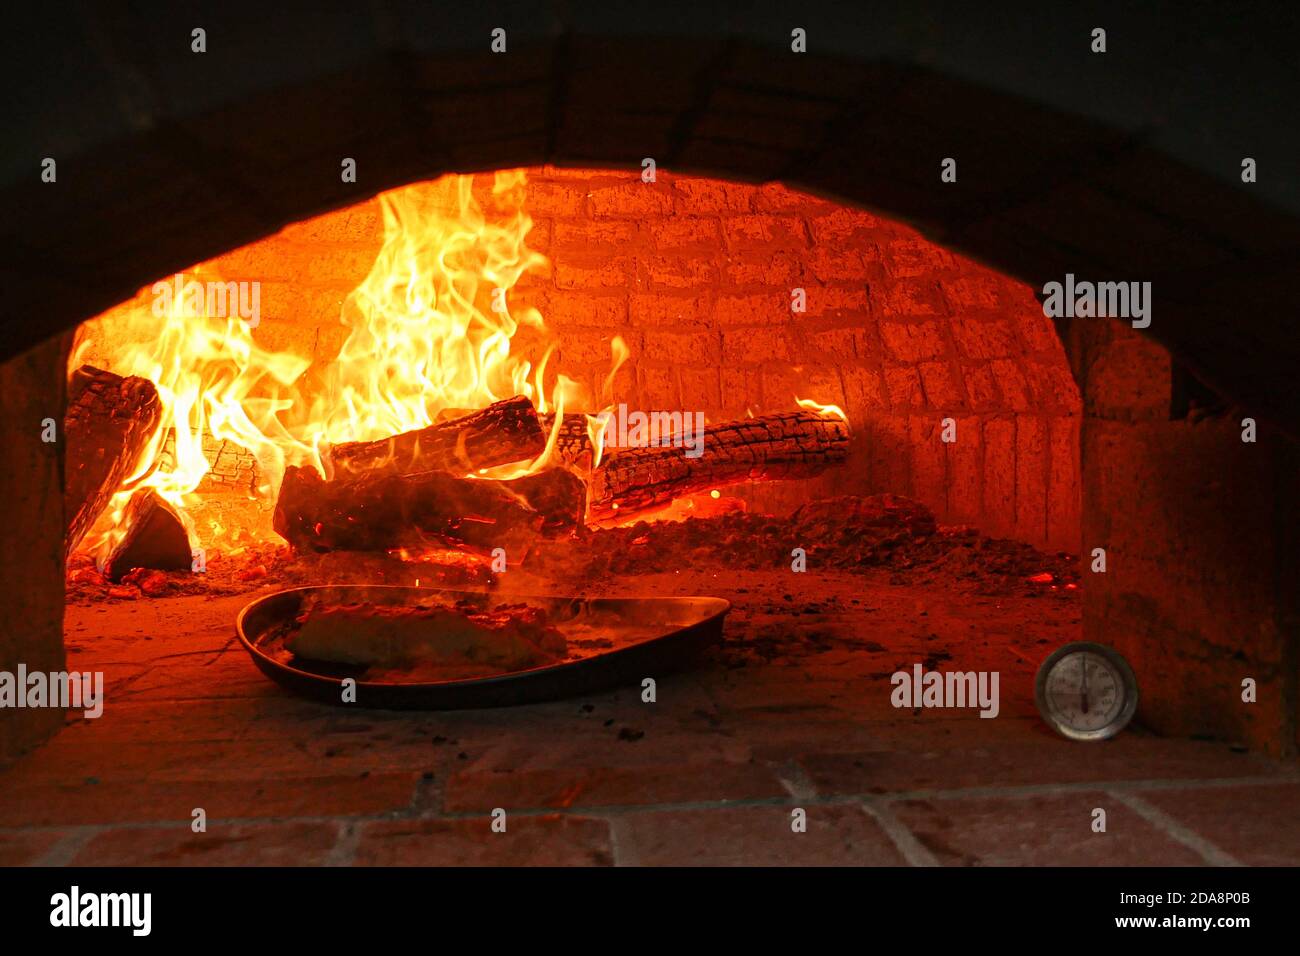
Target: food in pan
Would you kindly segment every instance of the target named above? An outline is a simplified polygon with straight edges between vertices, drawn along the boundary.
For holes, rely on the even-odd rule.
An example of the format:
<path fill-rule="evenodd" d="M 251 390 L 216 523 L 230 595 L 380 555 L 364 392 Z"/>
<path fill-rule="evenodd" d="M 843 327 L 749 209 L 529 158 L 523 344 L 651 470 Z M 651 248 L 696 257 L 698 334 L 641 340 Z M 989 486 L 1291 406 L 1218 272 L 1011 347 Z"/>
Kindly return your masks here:
<path fill-rule="evenodd" d="M 482 665 L 509 671 L 560 661 L 568 653 L 565 637 L 548 622 L 545 610 L 524 604 L 502 604 L 487 610 L 462 600 L 450 605 L 388 605 L 365 602 L 344 604 L 315 601 L 305 603 L 296 620 L 297 630 L 285 640 L 285 646 L 293 655 L 315 660 L 378 667 L 399 667 L 425 664 L 453 666 Z"/>

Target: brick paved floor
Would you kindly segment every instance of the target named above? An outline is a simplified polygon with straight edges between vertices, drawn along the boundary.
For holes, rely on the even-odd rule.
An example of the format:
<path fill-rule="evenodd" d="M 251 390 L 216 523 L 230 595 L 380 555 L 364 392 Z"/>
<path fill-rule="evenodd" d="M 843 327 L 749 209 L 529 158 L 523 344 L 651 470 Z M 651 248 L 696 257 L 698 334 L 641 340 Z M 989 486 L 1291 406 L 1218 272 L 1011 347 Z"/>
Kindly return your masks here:
<path fill-rule="evenodd" d="M 329 707 L 295 699 L 261 677 L 232 636 L 233 617 L 246 598 L 168 599 L 68 608 L 69 668 L 104 670 L 109 694 L 100 720 L 74 719 L 54 740 L 0 773 L 0 864 L 892 864 L 1300 864 L 1300 779 L 1295 762 L 1278 763 L 1214 742 L 1160 739 L 1135 728 L 1099 746 L 1070 744 L 1043 729 L 1032 706 L 1032 672 L 1051 648 L 1078 635 L 1078 603 L 1060 596 L 974 596 L 847 575 L 820 575 L 815 601 L 790 593 L 789 574 L 684 572 L 621 582 L 623 593 L 711 593 L 733 600 L 725 647 L 691 673 L 661 677 L 653 705 L 629 690 L 521 708 L 443 713 L 403 713 Z M 998 719 L 980 719 L 974 711 L 905 711 L 891 707 L 889 674 L 919 661 L 938 668 L 999 670 L 1003 702 Z M 506 833 L 491 831 L 491 812 L 506 810 Z M 1091 830 L 1094 809 L 1106 809 L 1106 833 Z M 207 814 L 206 833 L 190 829 L 196 807 Z M 807 817 L 803 833 L 791 828 L 798 809 Z"/>

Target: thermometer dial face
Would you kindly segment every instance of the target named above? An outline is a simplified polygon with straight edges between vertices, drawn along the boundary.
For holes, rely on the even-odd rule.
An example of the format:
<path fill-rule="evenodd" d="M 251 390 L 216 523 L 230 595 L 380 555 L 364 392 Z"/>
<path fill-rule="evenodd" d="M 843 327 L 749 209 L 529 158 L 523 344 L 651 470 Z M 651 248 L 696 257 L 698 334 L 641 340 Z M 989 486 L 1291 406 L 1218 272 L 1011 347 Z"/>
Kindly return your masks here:
<path fill-rule="evenodd" d="M 1049 656 L 1039 670 L 1036 683 L 1036 700 L 1044 720 L 1059 733 L 1070 739 L 1087 741 L 1104 739 L 1115 735 L 1129 722 L 1136 708 L 1137 700 L 1136 680 L 1126 661 L 1114 650 L 1103 645 L 1085 642 L 1067 644 Z"/>

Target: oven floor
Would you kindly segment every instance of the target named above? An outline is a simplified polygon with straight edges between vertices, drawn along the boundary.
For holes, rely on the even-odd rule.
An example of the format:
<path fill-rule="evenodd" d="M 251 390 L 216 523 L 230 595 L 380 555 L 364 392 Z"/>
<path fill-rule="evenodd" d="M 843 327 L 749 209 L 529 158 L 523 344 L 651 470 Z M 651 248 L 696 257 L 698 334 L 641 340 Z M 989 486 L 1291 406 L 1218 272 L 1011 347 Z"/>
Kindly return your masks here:
<path fill-rule="evenodd" d="M 0 864 L 901 864 L 1300 864 L 1300 779 L 1296 768 L 1212 742 L 1160 739 L 1134 727 L 1103 745 L 1074 745 L 1050 734 L 1037 719 L 1031 694 L 1035 667 L 1052 648 L 1079 635 L 1078 599 L 1055 594 L 986 597 L 847 573 L 820 573 L 797 589 L 789 572 L 682 571 L 620 580 L 619 593 L 714 594 L 732 600 L 725 646 L 696 671 L 658 678 L 656 703 L 642 703 L 639 688 L 521 708 L 443 713 L 384 712 L 323 706 L 295 699 L 262 677 L 233 637 L 233 616 L 251 596 L 147 599 L 68 607 L 69 670 L 103 670 L 108 698 L 102 718 L 71 720 L 54 740 L 0 773 Z M 920 662 L 929 670 L 998 670 L 1002 705 L 997 719 L 981 719 L 975 710 L 894 709 L 889 675 Z M 1094 808 L 1106 810 L 1106 832 L 1093 832 Z M 504 809 L 506 832 L 493 832 L 492 814 Z M 807 827 L 792 826 L 801 808 Z"/>

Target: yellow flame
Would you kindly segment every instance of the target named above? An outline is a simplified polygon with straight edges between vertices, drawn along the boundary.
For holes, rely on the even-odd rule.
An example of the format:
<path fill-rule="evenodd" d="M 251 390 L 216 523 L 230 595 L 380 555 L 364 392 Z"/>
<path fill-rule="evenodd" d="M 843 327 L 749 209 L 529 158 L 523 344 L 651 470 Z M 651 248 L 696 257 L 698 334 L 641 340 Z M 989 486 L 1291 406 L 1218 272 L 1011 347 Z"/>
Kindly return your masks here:
<path fill-rule="evenodd" d="M 199 503 L 194 491 L 212 467 L 203 450 L 204 437 L 233 443 L 255 456 L 260 482 L 254 494 L 265 501 L 273 500 L 287 465 L 307 465 L 323 472 L 328 446 L 346 441 L 378 439 L 427 426 L 448 410 L 463 413 L 518 394 L 529 396 L 540 411 L 556 413 L 546 452 L 535 461 L 486 470 L 483 477 L 511 477 L 541 468 L 554 452 L 564 407 L 582 401 L 582 389 L 561 375 L 548 390 L 544 379 L 550 346 L 535 368 L 511 349 L 520 328 L 536 328 L 540 345 L 547 345 L 545 325 L 537 309 L 515 307 L 508 295 L 524 272 L 547 264 L 524 240 L 533 225 L 523 206 L 527 174 L 518 170 L 497 172 L 492 185 L 490 217 L 475 198 L 473 176 L 452 175 L 379 195 L 385 240 L 368 275 L 345 300 L 339 317 L 349 332 L 336 358 L 308 374 L 308 357 L 258 346 L 249 323 L 237 315 L 209 315 L 210 302 L 175 295 L 167 308 L 159 308 L 158 284 L 142 290 L 135 298 L 83 324 L 68 371 L 87 363 L 121 374 L 146 377 L 156 384 L 163 411 L 160 426 L 98 527 L 82 546 L 103 559 L 121 534 L 124 508 L 134 490 L 151 486 L 180 512 L 197 547 L 200 536 L 185 509 Z M 210 265 L 186 271 L 183 281 L 220 281 Z M 226 530 L 211 521 L 207 539 Z"/>
<path fill-rule="evenodd" d="M 795 400 L 800 407 L 826 417 L 836 417 L 844 421 L 848 420 L 845 412 L 838 406 L 831 404 L 822 404 L 810 399 L 800 399 L 796 397 Z"/>
<path fill-rule="evenodd" d="M 548 410 L 540 370 L 530 383 L 531 364 L 511 354 L 511 342 L 520 326 L 545 327 L 540 313 L 531 307 L 512 312 L 508 294 L 525 271 L 545 264 L 546 259 L 524 244 L 532 223 L 523 208 L 525 173 L 518 170 L 497 172 L 493 189 L 494 204 L 505 211 L 499 219 L 489 221 L 473 195 L 473 176 L 452 176 L 391 191 L 380 196 L 386 240 L 368 276 L 343 304 L 342 320 L 351 330 L 328 374 L 326 388 L 317 396 L 311 417 L 327 443 L 369 440 L 426 427 L 442 409 L 474 409 L 520 393 L 534 399 L 540 411 Z"/>
<path fill-rule="evenodd" d="M 620 335 L 615 335 L 611 340 L 611 368 L 602 384 L 601 393 L 602 400 L 605 404 L 605 412 L 613 408 L 613 387 L 618 371 L 631 355 L 630 349 Z M 590 467 L 593 471 L 600 464 L 603 457 L 604 443 L 603 437 L 609 421 L 608 417 L 602 414 L 595 415 L 587 414 L 586 418 L 587 434 L 589 444 L 593 451 Z"/>

